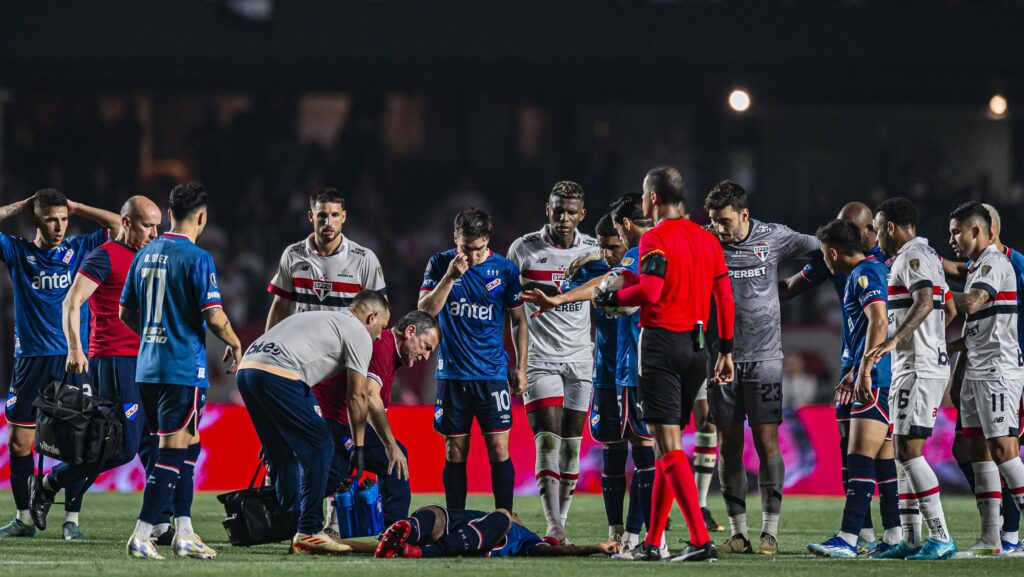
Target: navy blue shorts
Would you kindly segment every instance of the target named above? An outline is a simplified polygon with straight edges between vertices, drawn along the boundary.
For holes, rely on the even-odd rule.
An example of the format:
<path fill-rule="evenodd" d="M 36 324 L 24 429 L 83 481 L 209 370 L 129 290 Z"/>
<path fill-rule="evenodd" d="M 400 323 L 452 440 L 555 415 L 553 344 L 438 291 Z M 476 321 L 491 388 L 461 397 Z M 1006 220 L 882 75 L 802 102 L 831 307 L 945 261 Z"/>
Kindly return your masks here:
<path fill-rule="evenodd" d="M 601 443 L 613 443 L 628 439 L 627 427 L 631 429 L 637 436 L 648 439 L 650 435 L 645 424 L 640 420 L 638 414 L 636 387 L 615 386 L 616 388 L 594 388 L 590 419 L 591 436 L 594 440 Z"/>
<path fill-rule="evenodd" d="M 205 403 L 206 390 L 195 386 L 151 383 L 140 383 L 140 394 L 144 411 L 151 435 L 155 431 L 158 436 L 170 436 L 186 428 L 193 435 L 197 433 Z"/>
<path fill-rule="evenodd" d="M 5 405 L 5 414 L 8 423 L 27 428 L 34 428 L 36 424 L 36 410 L 34 403 L 40 393 L 50 382 L 64 379 L 67 383 L 77 386 L 88 386 L 88 378 L 82 375 L 66 375 L 66 355 L 51 355 L 47 356 L 15 358 L 13 375 Z"/>
<path fill-rule="evenodd" d="M 872 390 L 874 399 L 871 403 L 866 405 L 855 399 L 851 406 L 850 419 L 865 419 L 874 420 L 883 423 L 889 427 L 889 431 L 887 434 L 887 440 L 891 438 L 891 432 L 892 428 L 888 412 L 889 403 L 888 400 L 889 388 L 883 388 L 873 387 Z"/>
<path fill-rule="evenodd" d="M 475 418 L 484 434 L 502 433 L 510 430 L 512 424 L 511 399 L 507 380 L 445 380 L 438 380 L 434 416 L 434 430 L 445 436 L 464 436 L 470 433 L 473 419 Z"/>
<path fill-rule="evenodd" d="M 92 358 L 89 362 L 89 376 L 93 387 L 94 395 L 113 402 L 121 407 L 120 415 L 123 428 L 124 441 L 121 457 L 130 459 L 137 453 L 142 439 L 148 434 L 139 386 L 135 381 L 137 358 L 133 357 L 116 356 Z"/>

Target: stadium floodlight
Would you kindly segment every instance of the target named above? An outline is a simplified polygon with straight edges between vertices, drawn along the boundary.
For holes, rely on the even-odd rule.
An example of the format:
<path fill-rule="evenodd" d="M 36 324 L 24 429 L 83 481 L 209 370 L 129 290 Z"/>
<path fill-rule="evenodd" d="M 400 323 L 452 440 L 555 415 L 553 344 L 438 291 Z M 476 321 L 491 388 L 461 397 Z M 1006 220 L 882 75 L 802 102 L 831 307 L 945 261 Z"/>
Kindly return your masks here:
<path fill-rule="evenodd" d="M 748 110 L 751 104 L 751 99 L 749 93 L 742 89 L 737 88 L 731 92 L 728 98 L 728 103 L 731 109 L 738 113 L 742 113 Z"/>
<path fill-rule="evenodd" d="M 989 111 L 991 118 L 1003 118 L 1006 114 L 1008 110 L 1008 103 L 1006 99 L 1003 95 L 997 93 L 992 96 L 988 104 Z"/>

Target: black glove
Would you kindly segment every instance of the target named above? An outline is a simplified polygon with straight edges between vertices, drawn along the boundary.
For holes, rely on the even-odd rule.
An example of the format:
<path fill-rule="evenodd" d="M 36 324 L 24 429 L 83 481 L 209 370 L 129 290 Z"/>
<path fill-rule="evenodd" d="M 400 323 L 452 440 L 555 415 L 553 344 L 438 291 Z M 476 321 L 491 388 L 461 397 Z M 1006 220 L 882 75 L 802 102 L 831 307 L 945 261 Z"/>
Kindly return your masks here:
<path fill-rule="evenodd" d="M 363 446 L 355 446 L 350 455 L 350 464 L 349 477 L 357 479 L 361 478 L 364 470 L 364 465 Z"/>
<path fill-rule="evenodd" d="M 603 308 L 606 307 L 618 307 L 617 296 L 617 291 L 603 291 L 594 296 L 593 302 L 595 306 Z"/>

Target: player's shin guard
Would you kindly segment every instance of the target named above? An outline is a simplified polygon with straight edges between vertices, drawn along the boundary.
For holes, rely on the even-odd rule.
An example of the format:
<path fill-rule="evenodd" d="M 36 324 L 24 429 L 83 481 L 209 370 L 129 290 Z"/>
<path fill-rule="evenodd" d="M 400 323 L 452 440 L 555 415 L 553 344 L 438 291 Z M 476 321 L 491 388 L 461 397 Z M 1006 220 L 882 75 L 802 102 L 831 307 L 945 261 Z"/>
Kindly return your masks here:
<path fill-rule="evenodd" d="M 673 498 L 672 491 L 667 482 L 662 461 L 656 461 L 655 477 L 652 488 L 651 517 L 644 543 L 651 547 L 660 547 L 663 542 L 664 533 L 672 507 Z"/>
<path fill-rule="evenodd" d="M 458 510 L 465 509 L 465 505 L 468 485 L 466 463 L 458 463 L 446 461 L 443 472 L 443 482 L 445 490 L 446 501 L 446 505 L 448 509 Z"/>
<path fill-rule="evenodd" d="M 580 446 L 583 437 L 563 437 L 560 445 L 559 470 L 560 475 L 559 484 L 559 512 L 561 526 L 565 526 L 575 489 L 578 481 L 579 473 Z"/>
<path fill-rule="evenodd" d="M 609 527 L 623 524 L 623 513 L 626 488 L 626 479 L 625 470 L 628 453 L 626 444 L 617 444 L 603 450 L 603 468 L 601 482 L 602 492 L 607 520 Z M 630 508 L 633 509 L 633 500 L 631 496 Z"/>
<path fill-rule="evenodd" d="M 848 477 L 845 508 L 843 512 L 840 536 L 852 545 L 856 544 L 857 535 L 860 531 L 865 518 L 868 514 L 870 502 L 875 491 L 876 481 L 876 469 L 874 459 L 863 455 L 851 454 L 848 458 Z"/>
<path fill-rule="evenodd" d="M 164 508 L 173 496 L 188 449 L 160 448 L 157 460 L 151 473 L 148 477 L 144 493 L 142 507 L 139 516 L 139 520 L 150 525 L 154 525 L 160 522 Z M 151 536 L 145 535 L 146 540 Z"/>
<path fill-rule="evenodd" d="M 436 522 L 436 515 L 430 507 L 425 507 L 412 514 L 409 518 L 411 529 L 406 541 L 409 545 L 421 545 L 420 541 L 428 537 L 433 531 L 434 526 Z"/>
<path fill-rule="evenodd" d="M 491 470 L 492 491 L 494 498 L 495 508 L 505 509 L 510 511 L 513 510 L 513 504 L 515 484 L 515 475 L 514 464 L 510 458 L 503 461 L 495 462 L 490 462 Z"/>
<path fill-rule="evenodd" d="M 727 514 L 730 520 L 731 534 L 747 537 L 746 508 L 745 500 L 747 492 L 747 477 L 742 461 L 732 462 L 726 459 L 719 459 L 718 466 L 719 477 L 723 498 L 725 502 Z"/>
<path fill-rule="evenodd" d="M 772 456 L 762 459 L 759 471 L 758 481 L 761 499 L 763 520 L 762 533 L 777 537 L 779 517 L 782 505 L 783 489 L 785 481 L 785 468 L 782 454 L 777 454 Z"/>
<path fill-rule="evenodd" d="M 32 524 L 32 519 L 28 512 L 30 505 L 29 480 L 34 474 L 34 461 L 32 453 L 26 456 L 20 456 L 10 455 L 9 459 L 10 477 L 11 488 L 19 518 L 23 523 Z"/>
<path fill-rule="evenodd" d="M 553 433 L 543 431 L 535 434 L 536 457 L 535 464 L 535 474 L 544 513 L 549 530 L 553 527 L 559 527 L 561 518 L 560 507 L 560 480 L 559 463 L 562 438 Z"/>
<path fill-rule="evenodd" d="M 932 539 L 945 542 L 951 538 L 948 528 L 947 528 L 940 496 L 939 482 L 935 473 L 923 456 L 909 460 L 902 466 L 909 479 L 919 505 L 922 516 Z M 903 535 L 906 541 L 906 529 Z"/>
<path fill-rule="evenodd" d="M 661 459 L 666 480 L 676 500 L 680 506 L 690 534 L 690 542 L 695 547 L 701 547 L 711 540 L 700 507 L 697 488 L 693 478 L 693 472 L 690 466 L 688 458 L 682 450 L 675 450 L 667 453 Z"/>
<path fill-rule="evenodd" d="M 631 511 L 632 509 L 632 499 L 636 499 L 639 505 L 638 509 L 642 517 L 638 519 L 633 518 L 627 519 L 626 530 L 635 534 L 640 534 L 640 520 L 649 530 L 651 526 L 652 504 L 652 493 L 656 470 L 653 447 L 647 446 L 634 446 L 632 449 L 635 468 L 634 476 L 631 485 Z M 635 498 L 633 489 L 635 486 Z"/>
<path fill-rule="evenodd" d="M 696 433 L 693 463 L 693 467 L 695 474 L 695 481 L 698 489 L 701 508 L 707 506 L 707 496 L 714 473 L 717 460 L 717 435 L 713 433 L 701 433 Z"/>
<path fill-rule="evenodd" d="M 899 509 L 903 537 L 903 541 L 910 547 L 920 547 L 922 543 L 921 526 L 921 514 L 918 501 L 911 479 L 910 473 L 907 469 L 906 463 L 899 463 L 898 468 L 898 487 Z"/>
<path fill-rule="evenodd" d="M 885 531 L 883 539 L 887 543 L 891 544 L 898 543 L 901 539 L 901 526 L 899 508 L 898 476 L 895 459 L 880 459 L 875 461 L 877 487 L 879 496 L 879 507 Z"/>
<path fill-rule="evenodd" d="M 998 465 L 1000 473 L 1005 481 L 1006 488 L 1010 494 L 1018 511 L 1024 509 L 1024 463 L 1019 456 Z"/>
<path fill-rule="evenodd" d="M 435 542 L 422 547 L 422 558 L 467 556 L 488 552 L 505 535 L 511 524 L 509 517 L 504 513 L 495 511 L 468 523 L 456 531 L 445 535 Z"/>
<path fill-rule="evenodd" d="M 978 509 L 981 516 L 982 541 L 991 545 L 1000 545 L 999 529 L 1001 524 L 999 518 L 1001 492 L 999 470 L 993 461 L 972 462 L 975 481 L 975 496 Z"/>

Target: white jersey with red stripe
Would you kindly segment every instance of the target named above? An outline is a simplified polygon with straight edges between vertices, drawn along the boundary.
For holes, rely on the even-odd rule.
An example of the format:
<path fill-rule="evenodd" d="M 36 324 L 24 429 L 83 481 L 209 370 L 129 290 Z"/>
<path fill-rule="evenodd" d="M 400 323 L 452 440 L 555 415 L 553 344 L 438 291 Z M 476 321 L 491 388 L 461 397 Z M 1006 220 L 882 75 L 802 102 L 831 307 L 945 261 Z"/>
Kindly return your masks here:
<path fill-rule="evenodd" d="M 529 361 L 564 362 L 592 362 L 592 349 L 589 301 L 560 305 L 553 310 L 529 319 L 537 306 L 527 303 L 529 338 Z M 540 231 L 528 234 L 514 241 L 509 249 L 508 256 L 520 269 L 525 289 L 532 285 L 540 285 L 560 291 L 566 269 L 576 258 L 599 251 L 596 240 L 592 237 L 577 231 L 572 246 L 563 249 L 555 245 L 545 226 Z"/>
<path fill-rule="evenodd" d="M 286 248 L 281 257 L 278 271 L 267 287 L 268 292 L 295 302 L 295 312 L 299 312 L 346 309 L 360 290 L 367 289 L 385 294 L 386 287 L 381 267 L 376 255 L 370 250 L 347 238 L 343 238 L 341 245 L 334 253 L 324 256 L 318 254 L 313 245 L 311 236 Z"/>
<path fill-rule="evenodd" d="M 1009 259 L 993 244 L 987 247 L 968 270 L 965 293 L 979 288 L 989 295 L 989 300 L 974 313 L 967 316 L 966 346 L 967 350 L 967 365 L 965 378 L 982 381 L 1009 380 L 1024 380 L 1024 360 L 1017 340 L 1017 299 L 1015 274 Z"/>
<path fill-rule="evenodd" d="M 950 295 L 938 253 L 928 244 L 927 239 L 915 237 L 901 248 L 892 262 L 888 288 L 888 310 L 890 334 L 903 324 L 913 304 L 913 293 L 928 287 L 932 296 L 932 310 L 910 337 L 899 342 L 892 353 L 891 370 L 893 379 L 906 374 L 915 373 L 919 379 L 948 379 L 950 370 L 949 356 L 946 352 L 945 331 L 945 301 Z"/>

